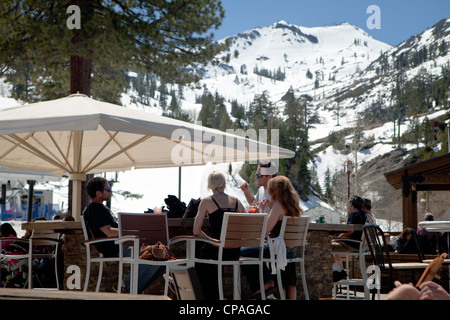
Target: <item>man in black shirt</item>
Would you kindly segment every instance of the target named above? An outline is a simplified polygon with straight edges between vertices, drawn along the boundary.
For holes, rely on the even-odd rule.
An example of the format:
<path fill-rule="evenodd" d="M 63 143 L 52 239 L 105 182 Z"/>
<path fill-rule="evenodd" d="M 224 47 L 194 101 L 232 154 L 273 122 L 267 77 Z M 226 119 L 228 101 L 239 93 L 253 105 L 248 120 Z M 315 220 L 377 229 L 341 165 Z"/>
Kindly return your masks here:
<path fill-rule="evenodd" d="M 111 212 L 103 203 L 109 199 L 111 195 L 111 187 L 106 179 L 98 177 L 93 177 L 86 185 L 87 192 L 91 199 L 91 203 L 84 209 L 83 216 L 92 233 L 94 238 L 117 238 L 119 235 L 118 225 Z M 138 294 L 143 291 L 155 280 L 163 273 L 164 269 L 163 267 L 147 265 L 139 265 L 138 290 Z M 114 243 L 114 240 L 111 241 L 95 244 L 97 250 L 106 257 L 114 257 L 119 255 L 119 246 Z M 124 278 L 124 291 L 129 293 L 130 287 L 130 277 L 129 275 Z"/>
<path fill-rule="evenodd" d="M 92 201 L 84 210 L 83 215 L 92 233 L 94 238 L 103 238 L 108 237 L 115 238 L 119 236 L 118 225 L 111 213 L 110 209 L 103 204 L 103 201 L 107 201 L 111 194 L 111 189 L 106 179 L 94 178 L 88 182 L 87 189 Z M 119 251 L 119 246 L 114 243 L 114 239 L 110 241 L 95 244 L 96 249 L 106 257 L 114 257 L 118 255 Z"/>

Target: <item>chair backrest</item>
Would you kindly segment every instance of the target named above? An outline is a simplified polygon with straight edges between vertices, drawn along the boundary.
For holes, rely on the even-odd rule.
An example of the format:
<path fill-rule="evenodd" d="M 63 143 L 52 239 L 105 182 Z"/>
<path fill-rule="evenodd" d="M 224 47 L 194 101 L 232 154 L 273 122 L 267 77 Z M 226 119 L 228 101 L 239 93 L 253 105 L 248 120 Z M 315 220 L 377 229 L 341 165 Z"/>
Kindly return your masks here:
<path fill-rule="evenodd" d="M 61 239 L 61 234 L 57 233 L 52 230 L 42 230 L 34 229 L 31 236 L 32 241 L 33 245 L 46 246 L 52 246 L 58 243 L 56 242 Z"/>
<path fill-rule="evenodd" d="M 159 214 L 153 213 L 125 213 L 121 212 L 118 214 L 119 222 L 119 236 L 137 236 L 140 240 L 140 245 L 145 244 L 154 244 L 159 241 L 166 245 L 168 244 L 169 236 L 167 220 L 167 216 L 163 213 Z"/>
<path fill-rule="evenodd" d="M 391 271 L 392 266 L 389 254 L 389 250 L 386 242 L 384 233 L 381 228 L 377 225 L 372 224 L 368 224 L 364 226 L 363 230 L 367 247 L 368 247 L 371 254 L 373 260 L 373 264 L 384 270 L 386 269 L 386 263 Z"/>
<path fill-rule="evenodd" d="M 87 222 L 84 215 L 82 215 L 80 220 L 81 222 L 84 238 L 85 241 L 91 240 L 93 238 Z"/>
<path fill-rule="evenodd" d="M 300 217 L 284 216 L 282 221 L 282 225 L 280 230 L 280 234 L 284 236 L 283 237 L 285 244 L 287 248 L 303 247 L 306 242 L 306 238 L 310 220 L 309 217 Z"/>
<path fill-rule="evenodd" d="M 267 221 L 267 214 L 259 214 L 237 213 L 226 212 L 223 219 L 221 235 L 221 246 L 225 248 L 250 247 L 258 247 L 263 246 Z"/>

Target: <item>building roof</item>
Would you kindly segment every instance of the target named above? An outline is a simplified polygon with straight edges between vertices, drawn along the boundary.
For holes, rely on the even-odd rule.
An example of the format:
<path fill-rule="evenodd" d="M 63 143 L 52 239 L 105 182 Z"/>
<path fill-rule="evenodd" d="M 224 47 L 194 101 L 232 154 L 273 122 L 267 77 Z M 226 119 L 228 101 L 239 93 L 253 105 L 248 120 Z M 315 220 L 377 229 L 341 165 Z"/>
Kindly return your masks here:
<path fill-rule="evenodd" d="M 450 186 L 450 153 L 440 156 L 404 167 L 384 174 L 387 181 L 389 183 L 396 189 L 402 189 L 405 183 L 412 185 L 420 186 L 417 190 L 450 190 L 445 186 Z"/>

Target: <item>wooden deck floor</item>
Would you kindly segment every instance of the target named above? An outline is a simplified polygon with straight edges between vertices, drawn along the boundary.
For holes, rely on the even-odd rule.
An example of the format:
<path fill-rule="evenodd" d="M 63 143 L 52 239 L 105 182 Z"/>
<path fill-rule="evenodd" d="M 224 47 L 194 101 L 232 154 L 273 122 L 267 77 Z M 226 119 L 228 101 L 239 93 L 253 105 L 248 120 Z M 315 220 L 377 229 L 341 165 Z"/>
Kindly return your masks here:
<path fill-rule="evenodd" d="M 158 295 L 151 295 L 143 294 L 139 295 L 123 294 L 100 292 L 85 292 L 79 291 L 57 290 L 33 289 L 3 288 L 0 288 L 0 300 L 20 299 L 31 300 L 169 300 L 168 296 Z"/>

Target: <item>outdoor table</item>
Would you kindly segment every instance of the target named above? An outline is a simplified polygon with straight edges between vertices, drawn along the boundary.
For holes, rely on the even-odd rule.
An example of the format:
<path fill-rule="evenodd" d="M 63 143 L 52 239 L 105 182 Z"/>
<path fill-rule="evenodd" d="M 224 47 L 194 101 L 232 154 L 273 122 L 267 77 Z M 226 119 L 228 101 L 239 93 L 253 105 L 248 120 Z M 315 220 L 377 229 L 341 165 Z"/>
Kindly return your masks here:
<path fill-rule="evenodd" d="M 38 230 L 53 230 L 56 232 L 64 233 L 70 230 L 81 229 L 81 221 L 71 221 L 55 220 L 51 221 L 43 220 L 37 220 L 32 222 L 26 222 L 22 223 L 22 229 L 25 230 L 31 229 Z"/>
<path fill-rule="evenodd" d="M 432 232 L 447 232 L 447 245 L 449 255 L 450 253 L 450 221 L 422 221 L 424 222 L 419 222 L 419 227 L 425 228 L 427 231 Z M 448 267 L 449 271 L 449 293 L 450 291 L 450 263 Z"/>

